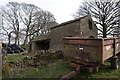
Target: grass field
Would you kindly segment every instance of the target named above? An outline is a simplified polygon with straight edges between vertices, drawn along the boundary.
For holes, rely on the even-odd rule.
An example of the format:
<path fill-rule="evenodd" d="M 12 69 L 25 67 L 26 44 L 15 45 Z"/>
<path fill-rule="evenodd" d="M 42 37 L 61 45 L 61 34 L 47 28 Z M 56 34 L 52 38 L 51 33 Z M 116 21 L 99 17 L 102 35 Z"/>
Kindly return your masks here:
<path fill-rule="evenodd" d="M 25 54 L 28 52 L 27 51 L 17 54 L 8 54 L 8 61 L 11 62 L 19 60 L 21 60 L 26 56 L 32 56 L 34 55 Z M 23 54 L 24 54 L 24 55 L 23 56 Z"/>
<path fill-rule="evenodd" d="M 26 55 L 16 54 L 8 54 L 8 61 L 10 62 L 19 60 L 23 59 Z"/>
<path fill-rule="evenodd" d="M 18 70 L 20 71 L 16 71 L 15 68 L 12 75 L 11 74 L 6 77 L 15 78 L 57 78 L 67 73 L 73 69 L 68 65 L 67 64 L 66 62 L 65 64 L 63 60 L 58 60 L 60 61 L 56 61 L 55 63 L 52 63 L 48 65 L 43 67 L 44 66 L 41 66 L 37 68 L 26 68 L 22 69 L 24 68 L 20 69 Z"/>
<path fill-rule="evenodd" d="M 59 60 L 54 63 L 51 63 L 46 66 L 40 66 L 36 68 L 22 68 L 18 70 L 16 69 L 14 69 L 12 74 L 7 75 L 8 78 L 59 78 L 63 75 L 68 73 L 73 70 L 75 69 L 71 67 L 70 67 L 67 61 L 63 60 Z M 108 78 L 110 79 L 117 78 L 119 77 L 120 79 L 120 73 L 119 75 L 120 70 L 120 66 L 119 69 L 113 70 L 110 68 L 110 64 L 108 63 L 106 63 L 106 66 L 101 68 L 100 69 L 98 72 L 94 72 L 90 73 L 86 72 L 82 72 L 79 74 L 73 77 L 74 78 Z M 19 58 L 20 60 L 20 58 L 22 59 L 21 55 Z M 9 58 L 9 60 L 13 60 L 10 58 Z M 16 58 L 15 61 L 17 58 L 16 56 Z M 12 56 L 8 56 L 10 57 Z"/>

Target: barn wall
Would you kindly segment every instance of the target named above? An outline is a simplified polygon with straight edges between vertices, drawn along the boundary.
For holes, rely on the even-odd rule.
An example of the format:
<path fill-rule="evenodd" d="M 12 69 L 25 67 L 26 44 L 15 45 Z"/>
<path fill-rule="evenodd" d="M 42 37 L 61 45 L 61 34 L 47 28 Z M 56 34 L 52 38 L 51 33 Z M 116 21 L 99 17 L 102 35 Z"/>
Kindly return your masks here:
<path fill-rule="evenodd" d="M 50 41 L 50 48 L 53 49 L 62 49 L 63 42 L 62 41 L 63 37 L 75 36 L 79 36 L 80 34 L 80 23 L 79 22 L 81 21 L 76 21 L 76 22 L 61 26 L 58 27 L 51 30 Z"/>
<path fill-rule="evenodd" d="M 52 28 L 51 27 L 51 32 L 49 36 L 50 42 L 50 48 L 48 49 L 57 49 L 62 50 L 63 48 L 63 37 L 87 37 L 92 35 L 93 36 L 97 38 L 98 36 L 97 28 L 92 19 L 91 16 L 87 16 L 85 17 L 69 21 L 56 26 Z M 34 53 L 36 51 L 37 47 L 35 42 L 33 40 L 32 45 L 32 52 Z M 91 21 L 92 25 L 92 30 L 89 29 L 89 21 Z M 37 45 L 39 45 L 38 43 Z"/>
<path fill-rule="evenodd" d="M 97 38 L 98 37 L 98 33 L 97 28 L 90 16 L 86 17 L 85 18 L 80 20 L 80 29 L 82 33 L 82 36 L 85 37 L 91 36 L 91 35 Z M 92 23 L 92 30 L 89 29 L 89 21 L 93 22 Z"/>
<path fill-rule="evenodd" d="M 88 17 L 86 17 L 80 20 L 75 21 L 71 23 L 64 25 L 54 28 L 51 30 L 50 41 L 50 49 L 62 49 L 63 47 L 63 41 L 62 43 L 63 37 L 71 37 L 69 36 L 75 37 L 79 37 L 77 36 L 82 37 L 87 37 L 92 35 L 93 36 L 97 37 L 98 34 L 96 26 L 92 20 L 90 16 Z M 92 23 L 92 30 L 89 29 L 89 21 L 93 22 Z"/>

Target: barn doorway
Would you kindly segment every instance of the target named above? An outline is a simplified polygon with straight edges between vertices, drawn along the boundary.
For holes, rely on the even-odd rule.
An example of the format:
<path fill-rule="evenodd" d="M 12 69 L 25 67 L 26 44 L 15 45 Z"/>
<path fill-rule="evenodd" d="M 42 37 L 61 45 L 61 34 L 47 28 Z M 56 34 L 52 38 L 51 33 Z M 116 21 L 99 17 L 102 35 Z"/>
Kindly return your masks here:
<path fill-rule="evenodd" d="M 36 46 L 37 50 L 48 50 L 49 48 L 50 43 L 50 39 L 44 39 L 46 40 L 42 40 L 36 41 Z"/>

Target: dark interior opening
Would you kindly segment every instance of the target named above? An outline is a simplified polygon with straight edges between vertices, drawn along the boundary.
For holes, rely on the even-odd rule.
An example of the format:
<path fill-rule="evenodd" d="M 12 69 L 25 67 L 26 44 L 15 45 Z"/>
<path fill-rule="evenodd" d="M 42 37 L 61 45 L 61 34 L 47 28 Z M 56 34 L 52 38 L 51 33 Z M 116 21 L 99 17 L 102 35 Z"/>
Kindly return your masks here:
<path fill-rule="evenodd" d="M 92 30 L 92 21 L 89 20 L 89 29 Z"/>
<path fill-rule="evenodd" d="M 36 42 L 36 48 L 39 50 L 48 50 L 49 49 L 50 39 L 45 39 L 47 40 L 41 40 Z"/>

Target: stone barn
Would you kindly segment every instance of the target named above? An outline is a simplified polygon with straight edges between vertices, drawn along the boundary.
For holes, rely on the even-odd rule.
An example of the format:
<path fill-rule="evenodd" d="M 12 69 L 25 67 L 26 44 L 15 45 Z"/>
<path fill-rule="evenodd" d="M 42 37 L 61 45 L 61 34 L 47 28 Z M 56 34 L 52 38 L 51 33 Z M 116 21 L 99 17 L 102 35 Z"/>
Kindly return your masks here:
<path fill-rule="evenodd" d="M 36 51 L 40 50 L 53 49 L 62 50 L 63 48 L 63 41 L 62 43 L 63 37 L 84 37 L 93 36 L 97 38 L 98 37 L 98 33 L 97 28 L 92 19 L 90 15 L 88 15 L 86 16 L 72 20 L 71 20 L 67 22 L 62 23 L 51 28 L 51 32 L 49 34 L 45 34 L 40 36 L 32 41 L 32 53 L 34 53 Z"/>

